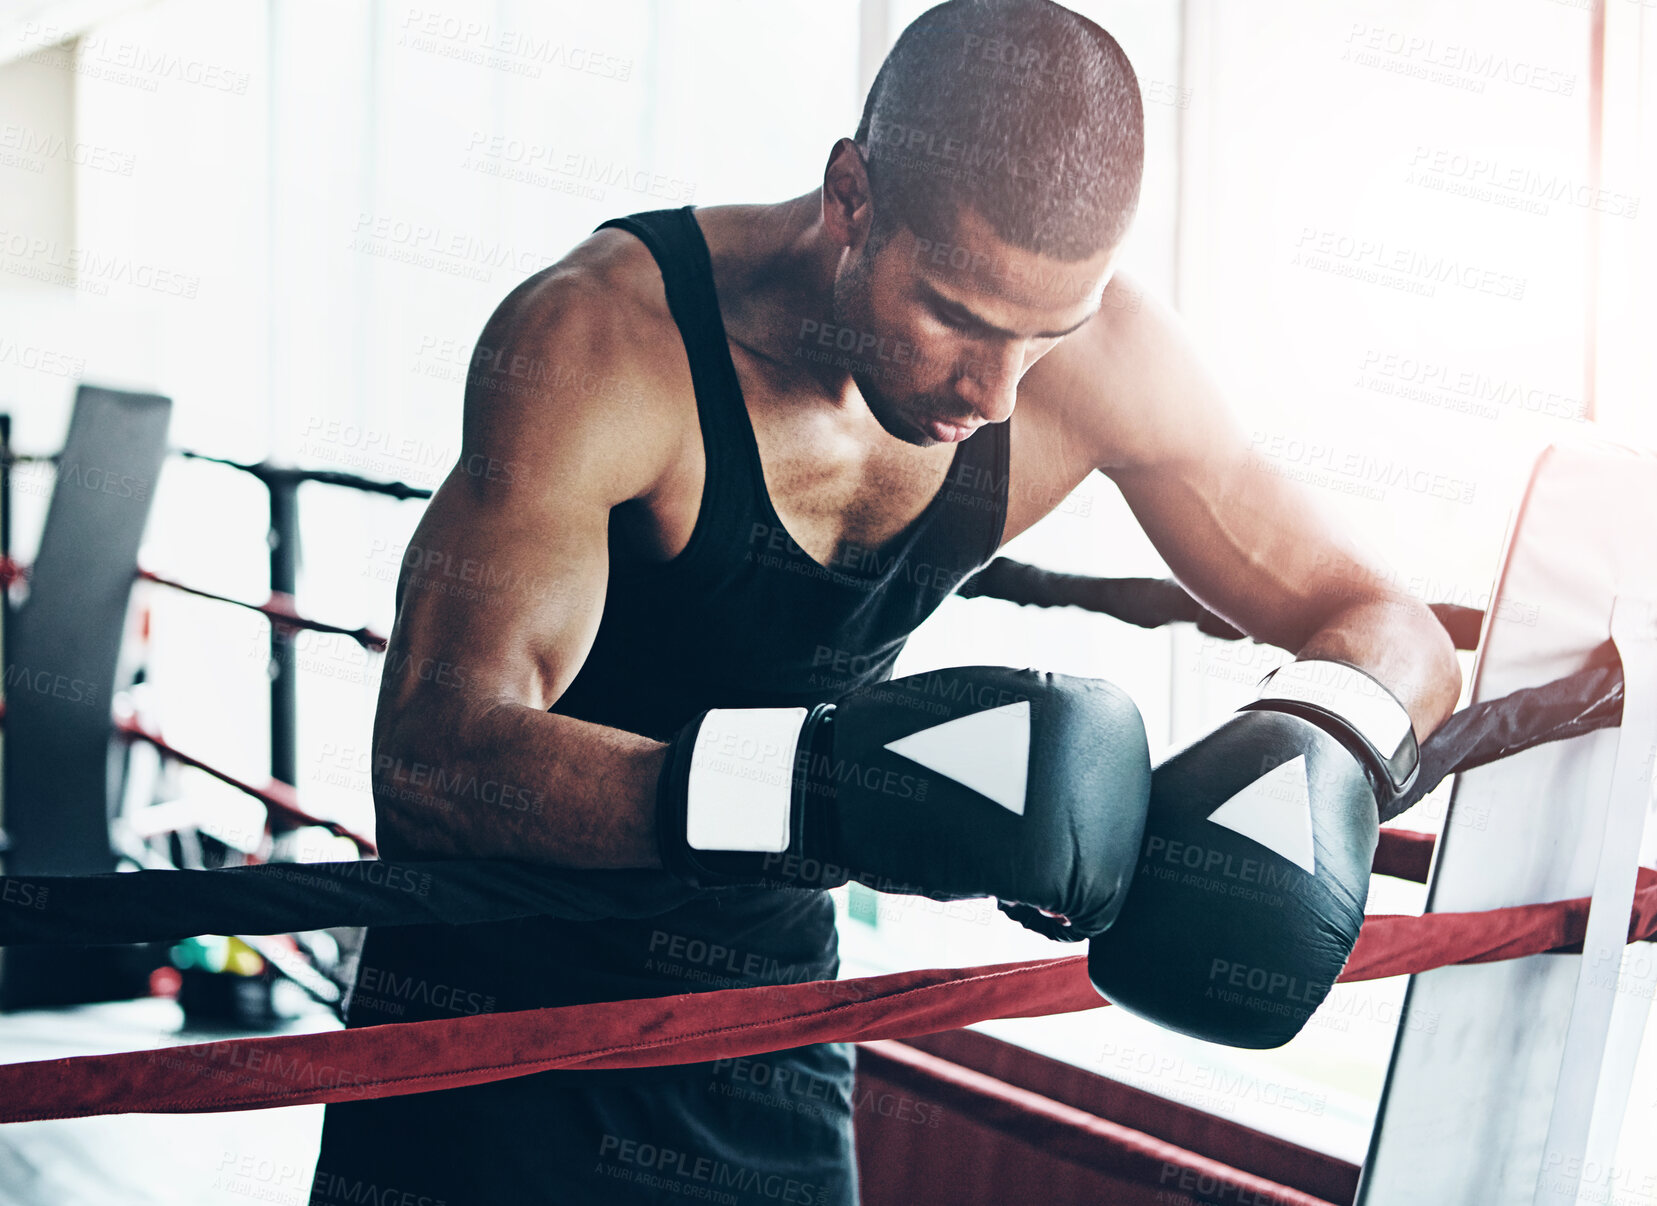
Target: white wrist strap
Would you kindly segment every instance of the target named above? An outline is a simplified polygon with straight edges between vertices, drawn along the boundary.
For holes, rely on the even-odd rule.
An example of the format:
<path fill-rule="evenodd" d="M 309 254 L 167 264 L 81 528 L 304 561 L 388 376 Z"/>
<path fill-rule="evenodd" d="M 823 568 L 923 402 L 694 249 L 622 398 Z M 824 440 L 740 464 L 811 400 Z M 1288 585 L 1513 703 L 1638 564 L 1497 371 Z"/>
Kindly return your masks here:
<path fill-rule="evenodd" d="M 1288 662 L 1262 680 L 1258 701 L 1284 701 L 1312 705 L 1339 718 L 1361 735 L 1383 758 L 1392 763 L 1414 730 L 1408 713 L 1395 697 L 1372 677 L 1344 663 L 1320 660 Z"/>
<path fill-rule="evenodd" d="M 686 841 L 695 850 L 782 853 L 790 846 L 795 754 L 808 709 L 793 708 L 715 709 L 706 713 L 695 739 L 686 790 Z"/>

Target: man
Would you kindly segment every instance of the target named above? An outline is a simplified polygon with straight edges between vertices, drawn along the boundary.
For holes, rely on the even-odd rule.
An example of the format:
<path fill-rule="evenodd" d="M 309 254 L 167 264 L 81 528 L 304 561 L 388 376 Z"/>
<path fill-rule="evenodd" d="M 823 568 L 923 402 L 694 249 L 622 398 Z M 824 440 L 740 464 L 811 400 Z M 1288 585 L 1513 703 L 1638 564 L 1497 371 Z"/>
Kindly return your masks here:
<path fill-rule="evenodd" d="M 884 680 L 908 635 L 959 583 L 1097 470 L 1114 480 L 1176 576 L 1210 608 L 1258 639 L 1363 668 L 1401 701 L 1422 738 L 1453 708 L 1460 680 L 1450 642 L 1424 607 L 1392 591 L 1294 488 L 1260 469 L 1173 317 L 1113 270 L 1138 194 L 1144 140 L 1138 86 L 1124 54 L 1104 30 L 1047 0 L 953 0 L 924 14 L 900 36 L 871 90 L 857 135 L 832 147 L 820 189 L 786 203 L 649 214 L 608 225 L 505 299 L 482 333 L 467 386 L 461 461 L 432 501 L 407 555 L 375 730 L 379 842 L 387 857 L 504 857 L 579 868 L 658 869 L 665 846 L 656 818 L 668 740 L 706 708 L 809 708 Z M 450 1203 L 668 1201 L 710 1185 L 745 1202 L 857 1200 L 850 1122 L 851 1051 L 837 1044 L 768 1055 L 764 1081 L 720 1065 L 532 1076 L 469 1089 L 328 1107 L 313 1202 L 343 1201 L 369 1187 Z M 351 1025 L 829 978 L 837 971 L 832 905 L 820 891 L 752 886 L 709 893 L 687 888 L 599 923 L 524 922 L 369 933 Z"/>

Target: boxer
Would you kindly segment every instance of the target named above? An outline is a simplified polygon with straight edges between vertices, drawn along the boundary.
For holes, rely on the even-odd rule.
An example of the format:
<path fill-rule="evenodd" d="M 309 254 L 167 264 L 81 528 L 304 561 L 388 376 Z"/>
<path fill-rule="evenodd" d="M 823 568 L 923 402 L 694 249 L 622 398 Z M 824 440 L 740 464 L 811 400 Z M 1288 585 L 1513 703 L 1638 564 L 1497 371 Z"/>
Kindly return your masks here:
<path fill-rule="evenodd" d="M 1181 955 L 1169 991 L 1157 989 L 1159 952 L 1248 904 L 1210 891 L 1166 921 L 1143 866 L 1199 820 L 1272 869 L 1274 891 L 1295 890 L 1284 869 L 1345 877 L 1366 836 L 1353 792 L 1370 780 L 1335 713 L 1252 712 L 1211 750 L 1244 749 L 1249 773 L 1199 751 L 1148 779 L 1137 715 L 1106 687 L 976 668 L 887 683 L 905 639 L 963 580 L 1099 472 L 1114 482 L 1175 576 L 1209 608 L 1249 635 L 1364 675 L 1393 697 L 1419 739 L 1450 713 L 1460 686 L 1452 645 L 1427 609 L 1396 591 L 1295 486 L 1263 470 L 1175 316 L 1117 270 L 1117 255 L 1138 201 L 1143 154 L 1141 97 L 1130 63 L 1105 30 L 1048 0 L 951 0 L 906 28 L 877 75 L 855 134 L 830 148 L 819 188 L 784 202 L 661 211 L 616 219 L 508 295 L 482 330 L 466 382 L 460 459 L 429 505 L 405 557 L 374 732 L 378 840 L 386 857 L 499 857 L 615 872 L 618 894 L 653 876 L 673 890 L 651 918 L 371 930 L 361 960 L 379 990 L 351 1001 L 350 1026 L 446 1016 L 444 1001 L 490 1000 L 502 1010 L 832 978 L 838 969 L 831 886 L 848 878 L 941 897 L 994 894 L 1017 920 L 1058 937 L 1093 937 L 1095 980 L 1127 1005 L 1190 1030 L 1234 1034 L 1262 1010 L 1218 998 L 1284 971 L 1232 949 Z M 328 1106 L 312 1202 L 394 1191 L 446 1202 L 648 1202 L 716 1191 L 746 1203 L 857 1201 L 849 1048 L 828 1044 L 772 1054 L 778 1082 L 828 1085 L 808 1110 L 705 1065 L 522 1077 L 482 1087 Z M 1274 833 L 1233 797 L 1298 757 L 1317 816 L 1312 835 Z M 1128 986 L 1108 945 L 1120 926 L 1145 979 Z M 1222 1012 L 1198 1017 L 1186 997 L 1199 984 Z M 1303 888 L 1296 916 L 1331 894 Z"/>

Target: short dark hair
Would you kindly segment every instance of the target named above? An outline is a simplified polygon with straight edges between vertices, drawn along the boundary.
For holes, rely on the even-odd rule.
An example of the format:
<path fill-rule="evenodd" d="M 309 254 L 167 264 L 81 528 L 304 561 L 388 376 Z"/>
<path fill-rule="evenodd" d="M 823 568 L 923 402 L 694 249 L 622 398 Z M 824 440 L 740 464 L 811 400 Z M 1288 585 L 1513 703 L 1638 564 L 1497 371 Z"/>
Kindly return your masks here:
<path fill-rule="evenodd" d="M 949 230 L 961 208 L 973 208 L 1007 243 L 1064 261 L 1082 260 L 1120 242 L 1137 207 L 1144 154 L 1143 110 L 1137 80 L 1122 47 L 1103 28 L 1050 0 L 948 0 L 924 12 L 904 30 L 887 56 L 868 94 L 856 139 L 868 162 L 877 248 L 902 224 L 920 235 Z"/>

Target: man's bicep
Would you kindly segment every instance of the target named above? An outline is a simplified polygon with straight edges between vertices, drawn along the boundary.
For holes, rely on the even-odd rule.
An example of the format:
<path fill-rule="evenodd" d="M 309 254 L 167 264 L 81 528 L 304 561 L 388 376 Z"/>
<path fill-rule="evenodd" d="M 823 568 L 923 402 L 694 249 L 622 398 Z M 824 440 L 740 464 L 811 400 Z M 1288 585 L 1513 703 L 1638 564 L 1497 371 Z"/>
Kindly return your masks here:
<path fill-rule="evenodd" d="M 1255 638 L 1294 649 L 1329 616 L 1350 601 L 1374 595 L 1381 587 L 1381 577 L 1352 541 L 1340 533 L 1304 489 L 1274 472 L 1272 467 L 1238 441 L 1226 449 L 1209 448 L 1204 455 L 1115 470 L 1111 474 L 1149 538 L 1182 584 L 1209 608 Z"/>
<path fill-rule="evenodd" d="M 419 701 L 463 710 L 503 701 L 543 709 L 554 703 L 579 670 L 594 637 L 603 606 L 608 569 L 606 505 L 578 492 L 566 496 L 554 513 L 487 498 L 468 480 L 463 461 L 433 499 L 405 554 L 399 591 L 398 616 L 387 653 L 380 708 L 393 711 Z"/>
<path fill-rule="evenodd" d="M 1066 357 L 1065 395 L 1078 400 L 1069 416 L 1095 467 L 1116 482 L 1141 525 L 1176 577 L 1205 605 L 1251 635 L 1291 647 L 1341 604 L 1340 592 L 1372 592 L 1379 579 L 1350 540 L 1343 537 L 1302 487 L 1278 474 L 1251 448 L 1251 439 L 1177 313 L 1153 297 L 1134 290 L 1135 306 L 1104 312 L 1097 334 Z"/>
<path fill-rule="evenodd" d="M 405 561 L 392 653 L 456 664 L 467 704 L 504 702 L 544 709 L 554 703 L 579 670 L 594 639 L 604 602 L 608 571 L 608 527 L 611 508 L 651 490 L 667 462 L 660 444 L 638 433 L 666 429 L 612 399 L 568 384 L 591 375 L 626 388 L 627 397 L 661 397 L 633 342 L 618 331 L 602 289 L 553 276 L 508 299 L 487 326 L 478 346 L 492 349 L 468 381 L 460 459 L 430 504 Z M 432 696 L 416 681 L 382 692 L 382 705 Z M 563 365 L 569 372 L 517 378 L 500 367 Z"/>

